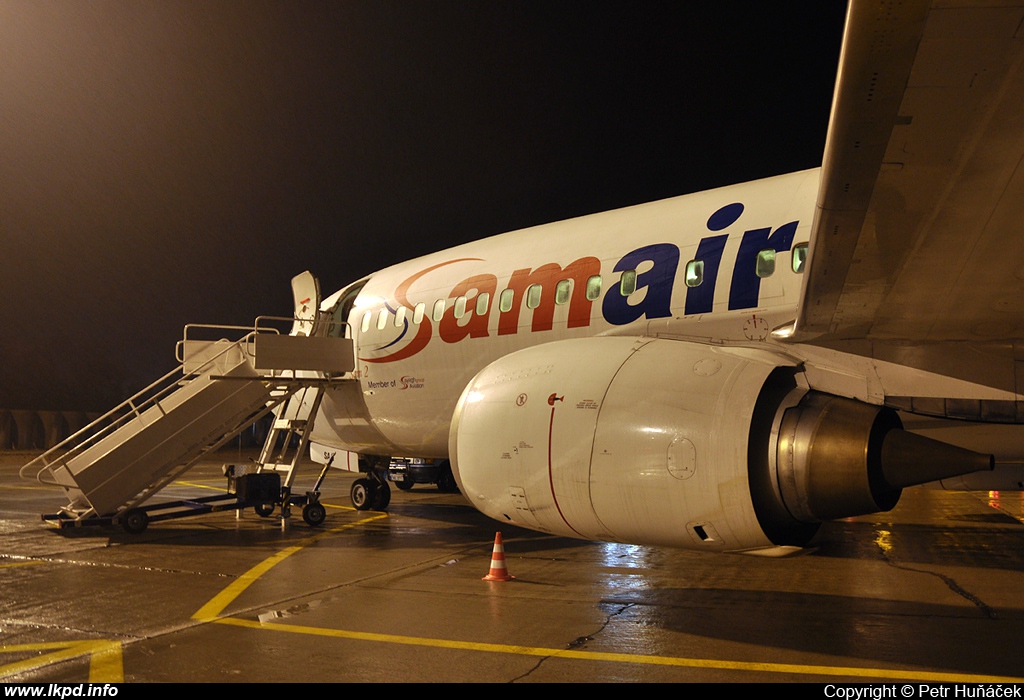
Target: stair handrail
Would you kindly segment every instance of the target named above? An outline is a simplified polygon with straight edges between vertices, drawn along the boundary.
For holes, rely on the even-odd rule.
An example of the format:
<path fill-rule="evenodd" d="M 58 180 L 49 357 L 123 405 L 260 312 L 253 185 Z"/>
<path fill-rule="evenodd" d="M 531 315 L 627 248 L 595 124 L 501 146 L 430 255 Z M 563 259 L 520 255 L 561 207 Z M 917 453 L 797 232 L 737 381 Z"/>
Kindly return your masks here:
<path fill-rule="evenodd" d="M 201 329 L 223 331 L 247 331 L 247 335 L 235 342 L 240 344 L 243 340 L 251 341 L 256 333 L 264 332 L 281 333 L 275 328 L 259 328 L 257 324 L 259 319 L 251 326 L 191 323 L 184 325 L 183 338 L 175 344 L 175 359 L 180 363 L 184 363 L 184 346 L 189 340 L 189 331 Z M 251 342 L 246 342 L 244 350 L 249 357 L 255 357 Z M 213 343 L 221 341 L 207 341 Z"/>
<path fill-rule="evenodd" d="M 354 339 L 354 336 L 351 324 L 347 321 L 337 321 L 332 319 L 323 321 L 329 329 L 331 329 L 339 325 L 344 330 L 340 336 L 333 336 L 330 330 L 327 333 L 328 336 L 345 338 L 346 339 Z"/>
<path fill-rule="evenodd" d="M 184 371 L 184 362 L 181 358 L 177 367 L 113 408 L 19 469 L 19 477 L 26 479 L 33 479 L 44 485 L 64 486 L 50 476 L 48 480 L 43 475 L 48 472 L 52 475 L 52 466 L 58 462 L 66 462 L 114 432 L 149 408 L 159 405 L 160 401 L 179 387 L 181 382 L 192 380 L 208 371 L 213 363 L 235 348 L 246 350 L 256 332 L 250 327 L 221 327 L 223 329 L 246 330 L 246 335 L 236 341 L 220 340 L 212 343 L 225 342 L 224 348 L 188 372 Z M 38 469 L 34 476 L 26 476 L 32 469 Z M 83 441 L 74 444 L 81 437 Z M 110 418 L 110 423 L 102 425 Z M 50 459 L 59 454 L 59 458 Z"/>
<path fill-rule="evenodd" d="M 329 329 L 339 326 L 344 329 L 343 333 L 340 337 L 350 339 L 352 338 L 351 324 L 346 321 L 337 321 L 332 319 L 322 318 L 315 321 L 308 319 L 296 317 L 261 315 L 256 318 L 252 330 L 256 332 L 265 332 L 272 331 L 279 334 L 282 332 L 272 326 L 260 326 L 261 322 L 269 321 L 315 323 L 317 328 L 321 328 L 325 326 Z M 326 335 L 331 335 L 330 330 Z"/>

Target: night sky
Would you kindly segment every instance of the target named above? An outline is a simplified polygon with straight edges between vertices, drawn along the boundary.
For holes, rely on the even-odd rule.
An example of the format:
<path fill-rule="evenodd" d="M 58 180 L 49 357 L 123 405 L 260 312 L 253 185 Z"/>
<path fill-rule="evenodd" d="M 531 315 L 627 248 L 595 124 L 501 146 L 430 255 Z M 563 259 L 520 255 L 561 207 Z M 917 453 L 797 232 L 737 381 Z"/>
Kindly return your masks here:
<path fill-rule="evenodd" d="M 419 255 L 500 232 L 820 165 L 846 3 L 384 1 L 314 2 L 103 0 L 54 2 L 0 1 L 0 408 L 104 410 L 174 367 L 173 348 L 187 322 L 248 324 L 259 314 L 291 314 L 290 277 L 308 268 L 320 277 L 325 295 L 374 270 Z"/>

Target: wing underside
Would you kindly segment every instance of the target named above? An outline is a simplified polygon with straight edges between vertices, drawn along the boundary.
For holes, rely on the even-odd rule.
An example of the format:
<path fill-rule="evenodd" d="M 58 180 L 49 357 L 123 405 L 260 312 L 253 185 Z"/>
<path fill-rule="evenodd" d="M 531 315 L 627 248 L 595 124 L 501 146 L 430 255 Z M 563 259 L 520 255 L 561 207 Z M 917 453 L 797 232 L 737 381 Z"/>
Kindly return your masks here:
<path fill-rule="evenodd" d="M 979 3 L 918 1 L 851 3 L 824 158 L 808 268 L 793 341 L 820 345 L 906 364 L 1020 394 L 1024 388 L 1024 40 L 1024 2 Z"/>
<path fill-rule="evenodd" d="M 1012 354 L 1015 341 L 1024 340 L 1024 167 L 1024 5 L 1019 2 L 962 3 L 946 2 L 851 3 L 824 161 L 809 264 L 793 340 L 840 346 L 856 340 L 882 346 L 963 343 L 971 346 L 1001 344 Z"/>

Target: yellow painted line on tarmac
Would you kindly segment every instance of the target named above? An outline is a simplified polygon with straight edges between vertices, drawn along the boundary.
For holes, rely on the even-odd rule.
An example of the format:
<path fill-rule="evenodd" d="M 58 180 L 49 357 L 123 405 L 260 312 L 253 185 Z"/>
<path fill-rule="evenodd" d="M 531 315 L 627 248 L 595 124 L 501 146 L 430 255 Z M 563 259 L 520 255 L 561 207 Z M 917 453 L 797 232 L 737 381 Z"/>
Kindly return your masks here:
<path fill-rule="evenodd" d="M 196 482 L 192 482 L 179 480 L 172 483 L 176 485 L 214 490 L 226 493 L 226 489 L 220 487 L 216 487 Z M 320 503 L 326 507 L 324 508 L 329 508 L 354 511 L 356 509 L 350 506 L 334 505 L 322 502 Z"/>
<path fill-rule="evenodd" d="M 120 643 L 110 642 L 92 652 L 90 659 L 90 667 L 89 682 L 94 683 L 104 682 L 115 683 L 124 683 L 122 648 Z"/>
<path fill-rule="evenodd" d="M 72 642 L 31 643 L 16 645 L 0 645 L 0 654 L 34 652 L 53 650 L 53 651 L 16 662 L 0 666 L 0 678 L 40 669 L 52 664 L 81 657 L 86 655 L 90 656 L 89 683 L 124 683 L 122 651 L 120 642 L 105 640 L 82 640 Z"/>
<path fill-rule="evenodd" d="M 877 668 L 755 662 L 647 655 L 511 645 L 353 631 L 258 621 L 234 617 L 219 617 L 226 607 L 260 577 L 286 558 L 325 537 L 387 517 L 385 512 L 314 535 L 269 557 L 246 572 L 209 601 L 191 617 L 195 620 L 252 629 L 284 632 L 350 640 L 517 655 L 662 666 L 799 675 L 957 683 L 1022 683 L 1024 678 Z"/>
<path fill-rule="evenodd" d="M 276 623 L 262 623 L 255 620 L 228 617 L 217 619 L 217 623 L 241 627 L 364 641 L 517 655 L 678 667 L 819 676 L 828 676 L 955 683 L 1022 683 L 1024 678 L 858 667 L 824 666 L 658 656 L 498 644 L 361 632 Z"/>
<path fill-rule="evenodd" d="M 12 568 L 26 566 L 38 565 L 43 564 L 48 562 L 36 560 L 32 560 L 30 561 L 14 562 L 8 563 L 4 563 L 0 564 L 0 569 L 8 568 Z"/>
<path fill-rule="evenodd" d="M 176 485 L 192 487 L 213 490 L 226 493 L 228 489 L 221 487 L 217 487 L 195 482 L 177 480 L 172 483 Z"/>
<path fill-rule="evenodd" d="M 120 642 L 104 640 L 84 640 L 69 642 L 49 642 L 14 645 L 0 645 L 0 654 L 15 653 L 49 652 L 0 666 L 0 679 L 44 668 L 50 665 L 88 655 L 90 659 L 89 672 L 89 683 L 124 683 L 122 646 Z M 387 517 L 385 512 L 356 522 L 321 532 L 300 541 L 295 545 L 273 555 L 248 571 L 212 599 L 192 617 L 200 621 L 215 621 L 217 615 L 250 585 L 263 574 L 292 554 L 326 537 L 348 529 Z M 29 561 L 4 564 L 0 564 L 0 568 L 31 565 L 46 563 L 41 561 Z"/>
<path fill-rule="evenodd" d="M 958 683 L 1021 683 L 1024 678 L 873 668 L 807 665 L 659 656 L 511 645 L 363 632 L 257 621 L 233 617 L 218 617 L 228 605 L 261 576 L 286 558 L 324 537 L 386 517 L 380 514 L 312 536 L 268 558 L 252 568 L 223 590 L 192 616 L 196 620 L 253 629 L 382 643 L 519 655 L 648 665 L 800 675 Z"/>
<path fill-rule="evenodd" d="M 19 485 L 15 485 L 4 485 L 4 490 L 28 490 L 53 491 L 54 487 L 51 485 L 27 486 Z"/>
<path fill-rule="evenodd" d="M 213 621 L 220 615 L 227 606 L 261 576 L 288 557 L 306 547 L 320 540 L 343 531 L 367 524 L 373 521 L 389 517 L 385 512 L 310 536 L 266 559 L 243 574 L 203 606 L 193 615 L 192 619 L 206 622 Z"/>

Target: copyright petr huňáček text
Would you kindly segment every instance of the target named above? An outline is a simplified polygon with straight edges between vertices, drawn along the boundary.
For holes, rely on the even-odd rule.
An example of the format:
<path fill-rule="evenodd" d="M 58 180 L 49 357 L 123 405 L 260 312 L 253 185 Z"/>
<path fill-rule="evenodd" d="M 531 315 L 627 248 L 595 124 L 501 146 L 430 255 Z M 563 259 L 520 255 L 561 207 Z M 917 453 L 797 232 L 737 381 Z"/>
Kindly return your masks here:
<path fill-rule="evenodd" d="M 824 687 L 824 697 L 846 700 L 879 700 L 883 698 L 912 698 L 916 699 L 931 698 L 1021 698 L 1021 684 L 889 684 L 867 685 L 841 685 L 829 684 Z"/>

